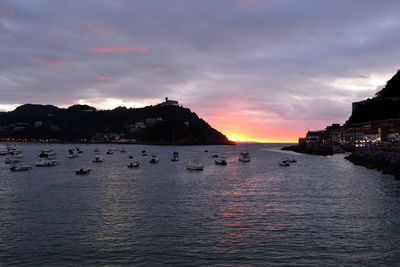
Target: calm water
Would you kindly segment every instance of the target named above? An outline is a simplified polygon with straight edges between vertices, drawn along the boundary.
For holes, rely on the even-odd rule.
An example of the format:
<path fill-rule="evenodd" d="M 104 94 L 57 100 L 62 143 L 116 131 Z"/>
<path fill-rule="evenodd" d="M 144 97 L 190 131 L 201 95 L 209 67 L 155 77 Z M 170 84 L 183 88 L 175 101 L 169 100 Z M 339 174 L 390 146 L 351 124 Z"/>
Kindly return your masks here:
<path fill-rule="evenodd" d="M 297 154 L 279 151 L 280 145 L 266 144 L 251 144 L 248 148 L 252 157 L 251 163 L 238 163 L 238 154 L 244 146 L 226 146 L 177 147 L 181 161 L 170 162 L 173 149 L 168 147 L 131 145 L 126 147 L 127 153 L 114 152 L 113 156 L 105 153 L 108 148 L 121 148 L 116 145 L 98 145 L 105 158 L 104 163 L 92 163 L 94 145 L 80 145 L 85 152 L 75 159 L 66 158 L 67 151 L 73 145 L 16 145 L 24 153 L 25 163 L 34 164 L 41 149 L 54 149 L 61 164 L 55 167 L 35 168 L 28 172 L 11 173 L 1 156 L 0 171 L 0 264 L 5 265 L 137 265 L 157 266 L 164 265 L 183 266 L 200 265 L 247 266 L 398 266 L 400 260 L 400 183 L 391 176 L 357 166 L 343 159 L 344 155 L 325 157 Z M 184 161 L 199 158 L 206 167 L 202 172 L 186 171 Z M 149 157 L 140 157 L 141 149 L 158 153 L 161 163 L 154 165 L 148 163 Z M 211 157 L 213 152 L 227 155 L 228 166 L 217 166 Z M 284 157 L 294 157 L 299 162 L 289 167 L 279 167 L 277 162 Z M 94 172 L 86 176 L 75 175 L 74 170 L 82 165 L 90 166 Z M 130 153 L 142 162 L 138 169 L 127 168 Z"/>

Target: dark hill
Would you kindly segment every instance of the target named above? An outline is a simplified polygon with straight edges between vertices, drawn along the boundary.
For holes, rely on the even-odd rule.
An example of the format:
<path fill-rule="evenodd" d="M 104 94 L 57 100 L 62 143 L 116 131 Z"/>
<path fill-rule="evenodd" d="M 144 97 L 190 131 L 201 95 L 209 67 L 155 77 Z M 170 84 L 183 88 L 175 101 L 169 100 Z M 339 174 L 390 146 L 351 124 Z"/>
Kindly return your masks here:
<path fill-rule="evenodd" d="M 400 118 L 400 70 L 389 80 L 384 88 L 376 94 L 376 97 L 362 101 L 353 103 L 353 108 L 352 113 L 349 119 L 346 123 L 347 124 L 361 123 L 380 120 L 395 119 Z"/>
<path fill-rule="evenodd" d="M 210 144 L 232 144 L 225 136 L 213 128 L 189 109 L 177 106 L 166 106 L 160 105 L 134 109 L 133 108 L 119 107 L 112 110 L 98 110 L 86 105 L 75 105 L 65 109 L 49 105 L 37 105 L 27 104 L 17 108 L 13 111 L 0 114 L 0 138 L 27 139 L 56 139 L 62 141 L 84 141 L 110 142 L 121 138 L 126 139 L 136 139 L 138 143 L 160 144 L 195 145 Z"/>
<path fill-rule="evenodd" d="M 383 97 L 400 97 L 400 69 L 387 83 L 385 87 L 375 95 Z"/>

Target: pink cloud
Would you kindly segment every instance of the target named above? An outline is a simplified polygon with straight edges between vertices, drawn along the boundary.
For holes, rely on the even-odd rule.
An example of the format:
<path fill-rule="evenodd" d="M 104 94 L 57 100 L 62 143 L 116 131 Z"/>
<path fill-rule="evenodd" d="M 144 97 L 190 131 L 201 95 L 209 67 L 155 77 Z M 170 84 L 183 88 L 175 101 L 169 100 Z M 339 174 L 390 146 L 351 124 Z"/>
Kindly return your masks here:
<path fill-rule="evenodd" d="M 155 72 L 162 73 L 160 72 L 164 72 L 167 70 L 164 68 L 156 67 L 158 68 L 154 68 L 153 71 Z"/>
<path fill-rule="evenodd" d="M 100 73 L 95 73 L 95 77 L 101 80 L 112 80 L 112 77 L 108 75 Z"/>
<path fill-rule="evenodd" d="M 113 53 L 135 52 L 145 52 L 147 51 L 147 47 L 146 46 L 142 46 L 134 47 L 129 45 L 117 46 L 106 46 L 98 45 L 100 46 L 95 46 L 91 48 L 90 49 L 91 52 Z"/>
<path fill-rule="evenodd" d="M 66 60 L 60 59 L 49 58 L 35 57 L 30 57 L 31 60 L 35 62 L 38 62 L 40 66 L 40 68 L 59 68 L 64 66 L 67 62 Z"/>
<path fill-rule="evenodd" d="M 13 10 L 12 10 L 8 8 L 0 8 L 0 19 L 3 18 L 10 18 L 14 16 L 14 14 Z"/>

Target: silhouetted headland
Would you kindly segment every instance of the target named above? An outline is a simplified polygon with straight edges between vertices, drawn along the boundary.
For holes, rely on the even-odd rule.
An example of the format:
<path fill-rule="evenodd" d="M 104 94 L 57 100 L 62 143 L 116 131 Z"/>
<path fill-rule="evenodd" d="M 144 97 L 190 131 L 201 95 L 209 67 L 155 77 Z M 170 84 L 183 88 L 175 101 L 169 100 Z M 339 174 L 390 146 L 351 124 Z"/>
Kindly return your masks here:
<path fill-rule="evenodd" d="M 61 108 L 51 105 L 26 104 L 18 107 L 12 112 L 0 112 L 0 141 L 51 142 L 125 143 L 132 143 L 166 145 L 221 145 L 234 144 L 227 137 L 212 127 L 188 108 L 178 105 L 178 101 L 170 100 L 166 98 L 165 102 L 154 106 L 148 106 L 141 108 L 134 108 L 118 107 L 112 110 L 99 110 L 87 105 L 76 105 L 66 108 Z"/>

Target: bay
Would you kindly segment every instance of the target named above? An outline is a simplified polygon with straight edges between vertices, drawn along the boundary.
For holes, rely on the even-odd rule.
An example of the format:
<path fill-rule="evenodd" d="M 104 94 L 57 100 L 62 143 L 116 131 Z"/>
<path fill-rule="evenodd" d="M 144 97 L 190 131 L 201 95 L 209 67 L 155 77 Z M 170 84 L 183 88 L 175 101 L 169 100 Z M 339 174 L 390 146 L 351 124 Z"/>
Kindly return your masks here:
<path fill-rule="evenodd" d="M 115 151 L 113 155 L 105 155 L 108 149 L 121 149 L 120 145 L 79 145 L 84 152 L 77 158 L 66 158 L 67 150 L 78 145 L 60 145 L 18 144 L 16 148 L 23 151 L 25 164 L 34 165 L 41 150 L 52 149 L 57 153 L 59 165 L 54 167 L 35 167 L 29 172 L 11 172 L 4 162 L 4 156 L 0 157 L 0 264 L 6 265 L 128 265 L 158 266 L 162 265 L 183 266 L 215 265 L 230 266 L 394 266 L 400 261 L 400 183 L 391 176 L 355 165 L 345 160 L 343 154 L 326 157 L 299 154 L 278 150 L 283 144 L 249 144 L 248 149 L 252 159 L 249 163 L 238 162 L 238 154 L 246 149 L 243 144 L 232 146 L 193 146 L 175 147 L 180 155 L 180 162 L 171 162 L 173 147 L 132 145 L 125 146 L 127 153 Z M 204 171 L 187 171 L 184 162 L 198 158 L 205 166 Z M 214 165 L 213 152 L 227 157 L 228 166 Z M 142 163 L 138 169 L 127 169 L 129 153 Z M 282 167 L 277 164 L 282 158 L 295 158 L 298 162 L 288 167 Z M 95 146 L 105 158 L 103 163 L 92 163 Z M 76 175 L 74 171 L 82 165 L 90 167 L 93 171 L 87 175 Z M 156 153 L 161 160 L 158 164 L 149 164 L 151 153 Z M 147 158 L 139 155 L 144 148 L 148 153 Z"/>

